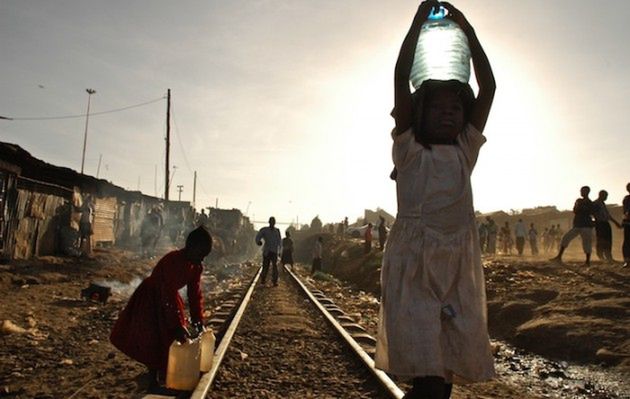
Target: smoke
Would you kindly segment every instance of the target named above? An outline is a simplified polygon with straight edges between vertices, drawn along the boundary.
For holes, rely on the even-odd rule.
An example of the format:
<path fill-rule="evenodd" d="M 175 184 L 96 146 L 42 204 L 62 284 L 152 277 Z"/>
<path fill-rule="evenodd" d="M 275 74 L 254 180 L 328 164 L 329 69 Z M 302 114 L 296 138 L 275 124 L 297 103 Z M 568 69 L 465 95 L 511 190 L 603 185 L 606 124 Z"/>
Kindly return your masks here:
<path fill-rule="evenodd" d="M 119 281 L 115 280 L 104 280 L 93 282 L 96 284 L 102 286 L 111 288 L 112 293 L 124 298 L 130 297 L 135 290 L 140 284 L 144 280 L 139 277 L 135 277 L 128 283 L 123 283 Z"/>

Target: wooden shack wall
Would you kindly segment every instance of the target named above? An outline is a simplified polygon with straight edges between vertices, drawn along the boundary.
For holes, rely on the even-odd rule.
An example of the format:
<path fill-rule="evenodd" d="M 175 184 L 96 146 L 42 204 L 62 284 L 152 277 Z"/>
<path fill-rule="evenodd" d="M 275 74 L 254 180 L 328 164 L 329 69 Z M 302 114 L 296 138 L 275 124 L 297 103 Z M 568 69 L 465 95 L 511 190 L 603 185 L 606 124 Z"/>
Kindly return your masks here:
<path fill-rule="evenodd" d="M 16 259 L 26 259 L 36 256 L 52 255 L 56 252 L 57 240 L 57 233 L 62 222 L 62 211 L 67 200 L 65 198 L 50 194 L 40 193 L 22 189 L 18 189 L 17 198 L 15 205 L 15 215 L 17 223 L 12 239 L 12 257 Z"/>
<path fill-rule="evenodd" d="M 94 208 L 93 233 L 92 240 L 94 244 L 105 244 L 114 245 L 116 240 L 115 232 L 118 222 L 118 202 L 116 197 L 107 197 L 105 198 L 95 198 Z"/>

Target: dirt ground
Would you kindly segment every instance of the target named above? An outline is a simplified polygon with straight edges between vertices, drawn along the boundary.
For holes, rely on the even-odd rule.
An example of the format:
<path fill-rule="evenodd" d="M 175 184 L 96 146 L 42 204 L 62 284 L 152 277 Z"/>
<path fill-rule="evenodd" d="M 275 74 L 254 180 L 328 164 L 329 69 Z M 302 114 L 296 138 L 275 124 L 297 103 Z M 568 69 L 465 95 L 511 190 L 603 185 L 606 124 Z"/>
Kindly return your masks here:
<path fill-rule="evenodd" d="M 128 359 L 109 344 L 108 337 L 113 322 L 140 278 L 151 270 L 156 260 L 139 259 L 134 253 L 102 249 L 91 259 L 75 259 L 48 257 L 35 260 L 0 264 L 0 322 L 2 326 L 0 353 L 0 397 L 23 398 L 120 398 L 141 395 L 147 384 L 144 367 Z M 596 262 L 590 268 L 582 267 L 579 258 L 569 256 L 567 264 L 560 266 L 543 260 L 512 256 L 485 259 L 490 329 L 493 337 L 517 348 L 561 362 L 567 361 L 619 374 L 630 380 L 630 296 L 630 270 Z M 113 287 L 113 296 L 104 304 L 82 299 L 79 292 L 91 282 L 105 282 Z M 465 397 L 521 397 L 518 386 L 510 385 L 501 393 L 495 391 L 491 396 L 484 392 Z M 221 288 L 214 285 L 206 300 L 210 309 Z M 630 392 L 622 389 L 621 394 L 613 397 L 630 397 Z M 514 373 L 533 373 L 534 370 L 514 369 Z M 207 277 L 215 283 L 216 277 Z"/>
<path fill-rule="evenodd" d="M 484 256 L 483 262 L 486 279 L 489 330 L 496 349 L 497 367 L 507 388 L 521 385 L 540 384 L 539 389 L 526 389 L 534 392 L 532 397 L 557 397 L 630 398 L 630 268 L 623 268 L 620 263 L 608 264 L 595 260 L 590 267 L 583 266 L 584 256 L 579 250 L 570 250 L 564 255 L 565 262 L 561 265 L 550 262 L 548 256 Z M 323 270 L 339 278 L 338 284 L 347 286 L 353 292 L 350 296 L 336 288 L 335 279 L 327 282 L 325 277 L 317 279 L 318 288 L 331 294 L 342 308 L 359 316 L 362 324 L 375 335 L 378 312 L 379 287 L 377 279 L 383 254 L 378 249 L 363 255 L 360 240 L 344 242 L 331 242 L 327 250 L 328 258 Z M 516 395 L 494 384 L 491 389 L 472 389 L 472 397 L 529 397 L 522 392 Z"/>
<path fill-rule="evenodd" d="M 148 384 L 145 367 L 122 354 L 109 343 L 109 334 L 118 314 L 141 279 L 150 273 L 157 259 L 142 259 L 137 254 L 116 250 L 96 250 L 93 259 L 79 259 L 48 257 L 32 260 L 0 264 L 0 364 L 0 397 L 26 398 L 126 398 L 142 396 Z M 212 269 L 212 275 L 204 275 L 205 308 L 208 316 L 221 297 L 219 293 L 227 290 L 233 281 L 230 267 L 220 267 Z M 105 304 L 81 298 L 80 294 L 91 282 L 112 287 L 112 295 Z"/>

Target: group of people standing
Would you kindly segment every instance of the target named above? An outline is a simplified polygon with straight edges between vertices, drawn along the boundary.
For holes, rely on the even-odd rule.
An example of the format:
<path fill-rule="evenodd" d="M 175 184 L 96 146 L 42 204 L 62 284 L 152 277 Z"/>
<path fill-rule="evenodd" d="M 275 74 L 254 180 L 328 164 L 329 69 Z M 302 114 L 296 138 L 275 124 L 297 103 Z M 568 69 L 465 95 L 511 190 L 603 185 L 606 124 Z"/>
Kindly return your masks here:
<path fill-rule="evenodd" d="M 378 250 L 383 251 L 387 240 L 388 228 L 385 219 L 381 214 L 379 217 L 379 223 L 377 227 L 378 239 Z M 374 228 L 372 223 L 368 223 L 363 235 L 364 243 L 364 253 L 368 254 L 372 251 L 373 231 Z"/>
<path fill-rule="evenodd" d="M 614 219 L 609 212 L 605 203 L 608 198 L 608 191 L 602 190 L 598 193 L 598 197 L 594 202 L 589 198 L 590 192 L 590 187 L 584 185 L 580 190 L 580 197 L 575 202 L 573 210 L 574 215 L 572 227 L 562 238 L 557 256 L 551 260 L 561 263 L 563 254 L 572 240 L 579 236 L 582 241 L 582 247 L 585 254 L 585 265 L 589 266 L 591 261 L 593 228 L 595 229 L 596 241 L 596 253 L 600 259 L 609 263 L 615 263 L 612 254 L 612 234 L 611 221 L 619 228 L 624 228 L 624 241 L 622 247 L 624 262 L 623 266 L 627 267 L 630 260 L 630 195 L 626 196 L 623 200 L 623 220 L 620 222 Z M 630 182 L 625 188 L 630 193 Z"/>
<path fill-rule="evenodd" d="M 522 218 L 517 222 L 512 230 L 507 220 L 500 229 L 490 216 L 486 217 L 486 221 L 478 224 L 478 230 L 481 252 L 485 254 L 495 254 L 499 252 L 505 255 L 511 255 L 515 246 L 517 255 L 523 255 L 525 244 L 529 243 L 531 254 L 535 256 L 540 254 L 539 244 L 545 253 L 558 251 L 558 255 L 551 260 L 560 262 L 564 253 L 570 242 L 578 236 L 581 237 L 583 250 L 586 256 L 586 265 L 590 264 L 594 228 L 596 241 L 595 245 L 597 257 L 604 262 L 614 263 L 612 252 L 613 237 L 611 223 L 618 227 L 624 229 L 624 242 L 622 249 L 625 267 L 630 259 L 630 239 L 628 231 L 630 223 L 630 196 L 626 196 L 623 201 L 623 221 L 618 221 L 612 217 L 607 207 L 608 192 L 604 190 L 599 191 L 597 200 L 591 201 L 589 197 L 591 188 L 585 185 L 581 190 L 581 197 L 576 200 L 573 210 L 574 216 L 571 229 L 565 234 L 559 223 L 546 227 L 540 236 L 533 222 L 527 227 Z M 627 188 L 630 194 L 630 183 Z"/>
<path fill-rule="evenodd" d="M 486 221 L 479 224 L 478 229 L 481 253 L 491 255 L 499 253 L 506 255 L 511 255 L 514 249 L 519 256 L 523 255 L 525 250 L 526 244 L 528 244 L 532 255 L 537 256 L 540 252 L 540 244 L 545 252 L 551 243 L 552 237 L 549 233 L 550 229 L 546 228 L 541 237 L 534 223 L 526 224 L 520 217 L 512 230 L 507 220 L 500 229 L 491 217 L 486 217 Z M 559 224 L 551 227 L 555 233 L 561 231 Z"/>

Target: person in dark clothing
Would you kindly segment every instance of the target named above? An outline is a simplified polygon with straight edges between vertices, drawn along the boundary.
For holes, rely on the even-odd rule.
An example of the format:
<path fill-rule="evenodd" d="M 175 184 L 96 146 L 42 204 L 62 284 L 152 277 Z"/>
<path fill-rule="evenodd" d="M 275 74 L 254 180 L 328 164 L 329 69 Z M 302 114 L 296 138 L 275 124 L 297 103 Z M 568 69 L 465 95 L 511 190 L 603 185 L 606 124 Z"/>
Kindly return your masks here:
<path fill-rule="evenodd" d="M 80 239 L 80 248 L 83 254 L 87 256 L 91 255 L 92 251 L 92 242 L 91 237 L 93 234 L 94 206 L 93 200 L 91 195 L 87 194 L 80 209 L 81 211 L 81 215 L 79 227 Z"/>
<path fill-rule="evenodd" d="M 161 216 L 158 215 L 156 208 L 152 208 L 145 216 L 141 225 L 140 238 L 141 236 L 142 253 L 143 257 L 152 257 L 155 253 L 155 249 L 154 245 L 158 239 L 161 226 Z"/>
<path fill-rule="evenodd" d="M 387 229 L 385 220 L 383 216 L 379 216 L 379 223 L 378 230 L 379 238 L 378 236 L 379 242 L 379 248 L 382 252 L 384 249 L 385 244 L 387 237 Z"/>
<path fill-rule="evenodd" d="M 159 386 L 158 372 L 162 375 L 166 374 L 168 360 L 169 348 L 174 339 L 183 342 L 190 337 L 184 302 L 178 291 L 186 285 L 191 320 L 195 328 L 203 324 L 203 300 L 201 278 L 203 271 L 203 260 L 212 250 L 212 238 L 205 228 L 199 227 L 188 235 L 184 248 L 170 252 L 159 261 L 150 275 L 137 287 L 123 311 L 119 315 L 110 335 L 110 341 L 118 349 L 133 359 L 146 365 L 149 370 L 150 390 Z"/>
<path fill-rule="evenodd" d="M 593 202 L 589 199 L 590 189 L 588 186 L 583 186 L 580 191 L 581 197 L 576 200 L 573 210 L 574 213 L 573 226 L 562 238 L 558 255 L 550 260 L 558 263 L 562 263 L 562 255 L 572 240 L 579 235 L 581 236 L 583 248 L 586 258 L 585 265 L 590 266 L 591 253 L 592 249 L 592 229 L 594 225 L 592 217 L 593 211 Z"/>
<path fill-rule="evenodd" d="M 606 206 L 605 202 L 608 198 L 608 194 L 605 190 L 601 190 L 598 195 L 598 199 L 593 202 L 595 222 L 596 242 L 596 252 L 599 259 L 612 263 L 614 262 L 612 255 L 612 230 L 610 224 L 610 220 L 621 229 L 621 224 L 612 218 Z"/>
<path fill-rule="evenodd" d="M 530 223 L 530 228 L 528 232 L 530 248 L 533 256 L 537 256 L 539 252 L 538 247 L 538 233 L 534 225 L 534 223 Z"/>
<path fill-rule="evenodd" d="M 262 270 L 260 280 L 262 285 L 265 285 L 267 275 L 270 264 L 272 267 L 272 282 L 274 286 L 277 286 L 278 280 L 277 259 L 279 250 L 281 246 L 281 237 L 279 229 L 274 226 L 276 222 L 275 217 L 269 217 L 269 225 L 260 229 L 255 238 L 255 241 L 258 246 L 263 246 L 263 259 Z"/>
<path fill-rule="evenodd" d="M 491 255 L 495 255 L 496 251 L 497 233 L 498 227 L 493 219 L 489 215 L 486 219 L 487 238 L 486 253 Z"/>
<path fill-rule="evenodd" d="M 622 250 L 624 261 L 623 267 L 630 267 L 630 195 L 624 197 L 622 205 L 623 205 L 624 219 L 623 218 L 624 239 L 623 243 Z M 629 182 L 626 187 L 627 192 L 630 194 L 630 184 Z"/>
<path fill-rule="evenodd" d="M 294 246 L 292 241 L 290 232 L 286 231 L 286 235 L 282 242 L 282 247 L 281 264 L 282 266 L 286 265 L 290 265 L 292 270 L 294 264 L 293 257 Z"/>

